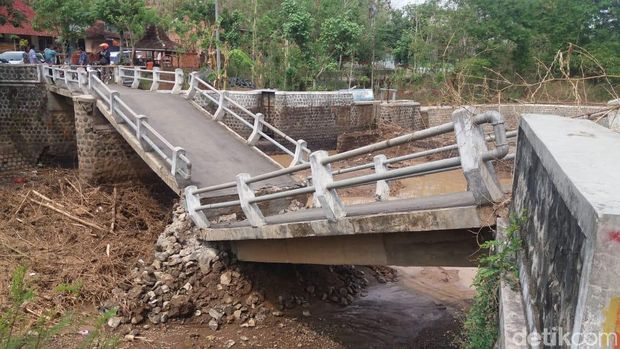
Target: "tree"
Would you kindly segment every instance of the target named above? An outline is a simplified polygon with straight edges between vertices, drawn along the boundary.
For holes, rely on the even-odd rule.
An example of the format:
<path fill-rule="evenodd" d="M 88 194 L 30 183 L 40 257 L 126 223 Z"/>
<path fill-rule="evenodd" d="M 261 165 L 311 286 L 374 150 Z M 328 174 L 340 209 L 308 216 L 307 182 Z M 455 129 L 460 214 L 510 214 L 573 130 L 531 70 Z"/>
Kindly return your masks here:
<path fill-rule="evenodd" d="M 33 8 L 36 13 L 34 24 L 35 28 L 56 31 L 59 35 L 60 41 L 65 43 L 67 46 L 72 47 L 77 44 L 77 40 L 83 38 L 85 30 L 95 21 L 92 10 L 92 0 L 65 0 L 61 1 L 53 0 L 34 0 L 34 4 Z"/>
<path fill-rule="evenodd" d="M 144 35 L 147 26 L 156 22 L 157 16 L 156 10 L 151 8 L 147 8 L 144 1 L 136 0 L 96 0 L 94 8 L 96 16 L 107 23 L 116 27 L 119 32 L 121 39 L 120 52 L 123 53 L 123 40 L 126 40 L 127 46 L 132 48 L 131 61 L 132 63 L 135 51 L 135 42 Z M 121 53 L 120 58 L 124 57 Z"/>
<path fill-rule="evenodd" d="M 13 26 L 18 27 L 24 19 L 23 13 L 13 7 L 14 0 L 0 0 L 0 25 L 4 25 L 8 22 L 12 24 Z"/>

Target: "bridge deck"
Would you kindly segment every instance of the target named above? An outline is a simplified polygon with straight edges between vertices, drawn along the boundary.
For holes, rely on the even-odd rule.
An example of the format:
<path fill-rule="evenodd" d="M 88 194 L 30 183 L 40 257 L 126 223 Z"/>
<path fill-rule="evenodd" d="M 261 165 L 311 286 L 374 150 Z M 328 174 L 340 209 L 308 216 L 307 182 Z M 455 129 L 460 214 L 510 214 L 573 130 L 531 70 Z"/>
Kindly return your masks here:
<path fill-rule="evenodd" d="M 242 140 L 217 122 L 211 119 L 182 96 L 168 93 L 161 93 L 129 88 L 114 84 L 109 87 L 120 92 L 122 100 L 137 113 L 147 116 L 150 124 L 173 145 L 183 147 L 192 163 L 192 184 L 202 187 L 214 185 L 232 181 L 238 173 L 246 172 L 255 175 L 280 169 L 277 164 L 259 151 L 249 146 Z M 295 183 L 292 178 L 281 177 L 257 183 L 257 187 L 272 185 L 291 185 Z M 215 194 L 228 194 L 224 190 Z"/>

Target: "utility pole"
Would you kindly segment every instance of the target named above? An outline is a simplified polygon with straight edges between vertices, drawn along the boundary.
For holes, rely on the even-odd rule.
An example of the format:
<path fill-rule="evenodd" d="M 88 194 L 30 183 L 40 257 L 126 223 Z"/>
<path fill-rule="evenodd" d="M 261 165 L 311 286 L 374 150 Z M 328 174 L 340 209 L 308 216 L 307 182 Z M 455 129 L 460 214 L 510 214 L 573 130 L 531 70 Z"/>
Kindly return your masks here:
<path fill-rule="evenodd" d="M 220 46 L 219 33 L 220 29 L 219 24 L 219 0 L 215 0 L 215 10 L 216 32 L 216 63 L 217 73 L 219 74 L 221 70 L 221 64 L 220 49 L 219 44 Z"/>

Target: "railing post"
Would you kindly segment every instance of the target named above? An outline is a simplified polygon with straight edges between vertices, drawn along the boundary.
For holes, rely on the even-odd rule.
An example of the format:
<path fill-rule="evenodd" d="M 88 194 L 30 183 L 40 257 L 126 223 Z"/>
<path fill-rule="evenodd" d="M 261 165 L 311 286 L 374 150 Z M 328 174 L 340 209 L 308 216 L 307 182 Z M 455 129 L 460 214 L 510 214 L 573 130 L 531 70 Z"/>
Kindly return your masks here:
<path fill-rule="evenodd" d="M 290 167 L 309 161 L 306 157 L 307 142 L 305 140 L 301 139 L 297 141 L 293 159 L 289 166 Z"/>
<path fill-rule="evenodd" d="M 81 67 L 79 68 L 78 69 L 78 82 L 79 86 L 83 93 L 88 93 L 88 75 L 85 69 L 86 68 Z"/>
<path fill-rule="evenodd" d="M 53 76 L 54 75 L 50 76 L 50 71 L 53 75 L 53 71 L 51 67 L 47 66 L 42 66 L 43 70 L 44 68 L 44 73 L 43 75 L 46 81 L 50 84 L 54 84 Z"/>
<path fill-rule="evenodd" d="M 93 71 L 91 67 L 89 66 L 88 65 L 86 69 L 87 73 L 88 85 L 88 90 L 91 91 L 92 91 L 92 79 Z"/>
<path fill-rule="evenodd" d="M 378 180 L 376 183 L 376 191 L 375 198 L 379 201 L 384 201 L 389 199 L 390 191 L 389 185 L 386 180 Z M 387 172 L 386 162 L 388 158 L 382 154 L 376 156 L 373 158 L 375 173 L 380 174 Z"/>
<path fill-rule="evenodd" d="M 151 91 L 157 91 L 159 87 L 159 83 L 161 78 L 160 69 L 159 67 L 155 67 L 153 68 L 152 77 L 152 84 L 150 90 Z"/>
<path fill-rule="evenodd" d="M 136 137 L 142 149 L 147 152 L 152 151 L 152 147 L 144 140 L 143 135 L 143 123 L 148 122 L 148 118 L 146 116 L 142 115 L 137 115 L 136 118 Z"/>
<path fill-rule="evenodd" d="M 179 161 L 179 155 L 181 154 L 185 154 L 185 150 L 183 148 L 179 147 L 174 147 L 172 152 L 171 167 L 171 173 L 176 179 L 176 174 L 178 169 Z"/>
<path fill-rule="evenodd" d="M 258 142 L 260 139 L 263 126 L 264 115 L 261 113 L 256 113 L 256 116 L 254 120 L 254 125 L 253 130 L 251 134 L 247 140 L 247 144 L 251 146 L 255 146 Z"/>
<path fill-rule="evenodd" d="M 201 211 L 197 210 L 200 205 L 200 198 L 192 193 L 197 190 L 197 186 L 188 186 L 184 189 L 185 199 L 185 207 L 188 214 L 192 220 L 197 226 L 199 228 L 207 228 L 211 225 L 205 214 Z"/>
<path fill-rule="evenodd" d="M 66 88 L 71 92 L 72 92 L 72 89 L 70 85 L 68 69 L 67 70 L 63 69 L 64 75 L 64 80 Z"/>
<path fill-rule="evenodd" d="M 467 107 L 456 110 L 452 113 L 452 117 L 454 124 L 454 130 L 458 147 L 463 172 L 468 184 L 468 189 L 474 196 L 476 203 L 481 204 L 501 201 L 504 196 L 503 192 L 496 176 L 492 161 L 483 161 L 483 154 L 488 151 L 485 139 L 485 135 L 482 125 L 477 125 L 474 121 L 473 117 L 477 112 L 476 108 Z"/>
<path fill-rule="evenodd" d="M 118 96 L 120 99 L 120 92 L 116 91 L 111 91 L 110 95 L 109 104 L 110 113 L 116 122 L 120 124 L 124 122 L 124 119 L 115 111 L 116 99 Z"/>
<path fill-rule="evenodd" d="M 190 73 L 190 75 L 189 88 L 185 97 L 185 98 L 190 100 L 193 99 L 197 91 L 198 83 L 197 77 L 199 73 L 194 71 Z"/>
<path fill-rule="evenodd" d="M 114 68 L 114 72 L 115 82 L 116 84 L 120 85 L 122 84 L 121 75 L 121 71 L 122 67 L 119 65 Z"/>
<path fill-rule="evenodd" d="M 175 68 L 175 83 L 171 91 L 172 94 L 179 94 L 181 91 L 184 80 L 184 73 L 182 69 L 181 68 L 177 68 L 176 70 Z"/>
<path fill-rule="evenodd" d="M 333 178 L 330 164 L 323 165 L 321 162 L 324 158 L 328 157 L 328 153 L 324 150 L 320 150 L 310 154 L 310 163 L 311 167 L 312 181 L 315 191 L 314 196 L 315 200 L 315 204 L 318 203 L 322 209 L 326 218 L 330 221 L 334 221 L 347 215 L 344 206 L 339 198 L 335 189 L 327 189 L 327 186 L 333 182 Z"/>
<path fill-rule="evenodd" d="M 214 114 L 214 119 L 217 121 L 221 121 L 223 118 L 226 112 L 225 112 L 224 108 L 227 107 L 227 100 L 228 92 L 226 91 L 221 91 L 220 94 L 219 100 L 219 104 L 218 108 Z"/>
<path fill-rule="evenodd" d="M 140 69 L 140 67 L 136 66 L 134 68 L 134 72 L 133 81 L 131 87 L 131 88 L 136 89 L 139 87 Z"/>
<path fill-rule="evenodd" d="M 265 225 L 265 220 L 263 215 L 257 203 L 249 203 L 249 200 L 255 198 L 255 193 L 249 186 L 246 181 L 252 177 L 246 173 L 241 173 L 236 176 L 237 191 L 239 198 L 241 208 L 251 225 L 255 227 L 259 227 Z"/>

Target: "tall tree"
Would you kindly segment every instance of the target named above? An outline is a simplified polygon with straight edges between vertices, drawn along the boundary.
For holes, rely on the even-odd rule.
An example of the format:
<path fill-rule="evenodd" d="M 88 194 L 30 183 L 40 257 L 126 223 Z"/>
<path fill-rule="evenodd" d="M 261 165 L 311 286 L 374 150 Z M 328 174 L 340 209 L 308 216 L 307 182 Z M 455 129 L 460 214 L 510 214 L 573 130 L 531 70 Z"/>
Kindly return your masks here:
<path fill-rule="evenodd" d="M 120 43 L 120 59 L 123 59 L 123 40 L 127 41 L 127 46 L 132 48 L 131 59 L 132 63 L 135 52 L 135 44 L 144 34 L 148 25 L 155 23 L 157 18 L 157 14 L 155 9 L 146 7 L 144 1 L 136 0 L 96 0 L 94 8 L 97 18 L 102 20 L 109 24 L 114 26 L 119 32 L 121 38 Z"/>
<path fill-rule="evenodd" d="M 52 30 L 58 33 L 60 41 L 71 47 L 75 47 L 77 40 L 83 38 L 85 31 L 95 20 L 92 9 L 93 4 L 92 0 L 65 0 L 61 1 L 53 0 L 34 0 L 33 8 L 36 13 L 34 24 L 35 28 L 48 30 Z"/>

